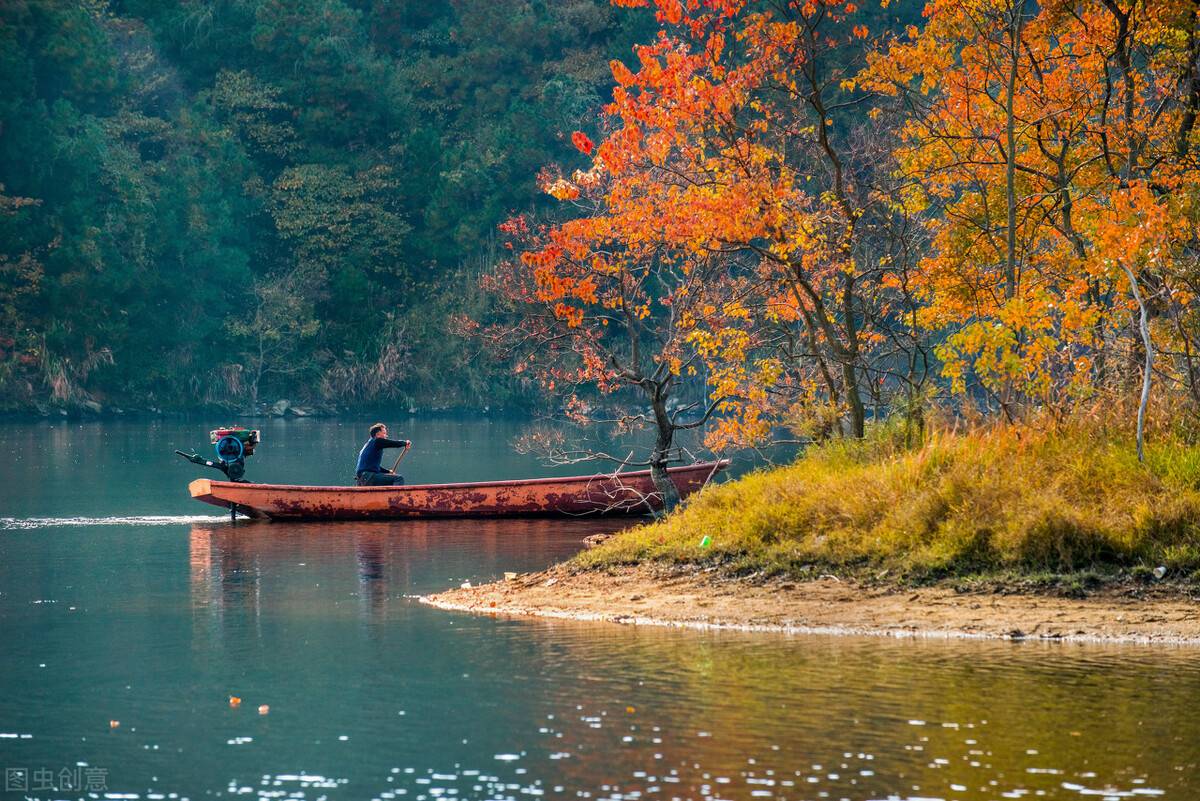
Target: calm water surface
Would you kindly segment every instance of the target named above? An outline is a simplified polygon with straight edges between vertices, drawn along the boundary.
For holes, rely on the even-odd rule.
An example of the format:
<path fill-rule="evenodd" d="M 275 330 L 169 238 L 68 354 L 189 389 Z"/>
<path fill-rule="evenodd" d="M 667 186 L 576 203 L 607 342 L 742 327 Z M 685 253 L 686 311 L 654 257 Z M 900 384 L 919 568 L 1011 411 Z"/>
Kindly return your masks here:
<path fill-rule="evenodd" d="M 188 499 L 184 485 L 201 470 L 171 456 L 172 448 L 200 447 L 216 420 L 185 423 L 9 424 L 0 431 L 0 628 L 0 767 L 6 770 L 3 798 L 191 798 L 225 797 L 431 800 L 461 798 L 830 798 L 835 799 L 1200 798 L 1200 650 L 719 634 L 459 615 L 422 607 L 412 596 L 546 565 L 577 551 L 584 536 L 614 525 L 595 521 L 430 522 L 319 524 L 235 524 Z M 547 474 L 535 461 L 510 453 L 515 424 L 416 420 L 392 429 L 418 443 L 403 465 L 411 481 L 469 480 Z M 366 420 L 263 423 L 265 446 L 250 462 L 250 478 L 301 483 L 346 483 Z M 91 793 L 63 786 L 68 781 L 92 782 Z"/>

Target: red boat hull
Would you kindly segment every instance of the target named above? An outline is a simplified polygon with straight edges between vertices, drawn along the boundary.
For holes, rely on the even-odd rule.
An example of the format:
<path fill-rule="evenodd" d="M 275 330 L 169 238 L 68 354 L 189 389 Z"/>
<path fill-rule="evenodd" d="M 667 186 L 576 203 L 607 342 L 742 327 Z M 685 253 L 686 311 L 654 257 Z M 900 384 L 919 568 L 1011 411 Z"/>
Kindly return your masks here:
<path fill-rule="evenodd" d="M 662 507 L 648 470 L 629 473 L 507 481 L 386 487 L 331 487 L 257 484 L 196 479 L 188 486 L 193 499 L 235 510 L 254 517 L 285 520 L 333 520 L 476 517 L 480 518 L 644 514 Z M 714 474 L 728 465 L 728 459 L 668 469 L 668 473 L 682 498 L 702 487 Z"/>

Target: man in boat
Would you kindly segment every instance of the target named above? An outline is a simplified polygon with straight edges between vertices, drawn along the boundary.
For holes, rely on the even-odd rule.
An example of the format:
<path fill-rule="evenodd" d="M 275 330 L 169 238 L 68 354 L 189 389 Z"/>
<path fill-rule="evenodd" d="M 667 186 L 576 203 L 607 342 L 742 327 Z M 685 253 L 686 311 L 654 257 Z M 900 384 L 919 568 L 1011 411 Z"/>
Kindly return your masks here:
<path fill-rule="evenodd" d="M 378 486 L 401 485 L 405 482 L 403 477 L 382 466 L 383 450 L 390 448 L 410 448 L 412 443 L 408 440 L 392 440 L 388 438 L 388 429 L 384 423 L 376 423 L 369 428 L 370 437 L 361 450 L 358 459 L 356 470 L 356 483 L 360 486 Z"/>

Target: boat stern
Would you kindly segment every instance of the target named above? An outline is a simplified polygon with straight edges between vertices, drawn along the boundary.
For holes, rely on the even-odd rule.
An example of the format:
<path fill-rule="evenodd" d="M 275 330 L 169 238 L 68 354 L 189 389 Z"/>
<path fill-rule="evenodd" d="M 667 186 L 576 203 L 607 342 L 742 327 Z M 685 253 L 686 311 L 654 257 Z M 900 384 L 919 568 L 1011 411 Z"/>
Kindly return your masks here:
<path fill-rule="evenodd" d="M 188 486 L 191 498 L 207 503 L 228 508 L 229 504 L 227 502 L 214 497 L 212 493 L 211 479 L 194 479 Z"/>
<path fill-rule="evenodd" d="M 252 485 L 241 483 L 214 481 L 204 478 L 193 480 L 188 486 L 191 497 L 196 500 L 216 506 L 232 510 L 237 513 L 256 519 L 262 519 L 270 517 L 266 512 L 256 507 L 253 496 L 247 497 L 246 489 Z"/>

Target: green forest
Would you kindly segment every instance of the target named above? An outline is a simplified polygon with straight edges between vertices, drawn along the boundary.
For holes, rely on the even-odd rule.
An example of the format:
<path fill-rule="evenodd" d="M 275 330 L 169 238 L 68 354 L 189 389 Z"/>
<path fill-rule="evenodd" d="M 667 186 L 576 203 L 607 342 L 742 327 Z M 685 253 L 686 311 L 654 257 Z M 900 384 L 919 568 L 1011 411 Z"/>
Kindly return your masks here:
<path fill-rule="evenodd" d="M 71 409 L 92 405 L 178 409 L 212 405 L 240 408 L 281 398 L 318 405 L 519 406 L 537 402 L 536 393 L 457 334 L 451 318 L 487 302 L 477 283 L 494 252 L 496 226 L 512 213 L 542 213 L 554 202 L 536 188 L 539 170 L 573 154 L 569 132 L 594 121 L 611 92 L 610 58 L 628 58 L 634 42 L 654 35 L 654 18 L 597 0 L 417 2 L 413 0 L 218 0 L 209 3 L 138 0 L 11 0 L 0 5 L 0 410 Z"/>

